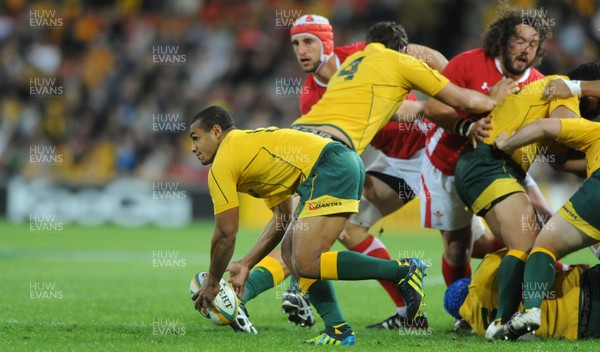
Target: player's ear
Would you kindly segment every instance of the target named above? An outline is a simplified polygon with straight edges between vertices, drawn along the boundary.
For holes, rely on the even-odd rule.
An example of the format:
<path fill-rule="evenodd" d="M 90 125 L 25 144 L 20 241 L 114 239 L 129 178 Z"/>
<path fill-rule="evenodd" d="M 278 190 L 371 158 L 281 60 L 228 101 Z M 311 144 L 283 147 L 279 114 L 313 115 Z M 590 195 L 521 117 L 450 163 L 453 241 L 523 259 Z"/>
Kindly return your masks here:
<path fill-rule="evenodd" d="M 211 132 L 218 140 L 223 134 L 223 130 L 220 125 L 216 124 L 211 128 Z"/>

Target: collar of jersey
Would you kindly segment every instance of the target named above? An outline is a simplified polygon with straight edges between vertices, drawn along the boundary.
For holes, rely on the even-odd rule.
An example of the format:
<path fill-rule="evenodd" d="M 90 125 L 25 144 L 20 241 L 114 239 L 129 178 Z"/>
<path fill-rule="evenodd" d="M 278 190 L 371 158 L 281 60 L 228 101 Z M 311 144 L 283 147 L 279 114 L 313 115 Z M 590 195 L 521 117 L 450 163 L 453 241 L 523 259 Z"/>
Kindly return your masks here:
<path fill-rule="evenodd" d="M 526 81 L 529 77 L 531 69 L 531 67 L 530 67 L 526 69 L 521 77 L 517 82 L 517 83 L 521 83 Z M 504 76 L 503 72 L 502 71 L 502 67 L 499 59 L 497 58 L 494 59 L 497 70 Z"/>

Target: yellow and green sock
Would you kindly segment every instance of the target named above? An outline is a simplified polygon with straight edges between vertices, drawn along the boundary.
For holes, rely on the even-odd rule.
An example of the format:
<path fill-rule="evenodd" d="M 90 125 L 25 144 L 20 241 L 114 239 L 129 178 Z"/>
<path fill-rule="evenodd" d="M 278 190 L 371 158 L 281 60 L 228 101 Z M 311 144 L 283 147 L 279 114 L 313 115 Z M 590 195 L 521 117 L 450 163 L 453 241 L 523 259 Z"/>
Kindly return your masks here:
<path fill-rule="evenodd" d="M 285 275 L 284 270 L 280 263 L 273 257 L 267 256 L 257 264 L 251 272 L 246 283 L 246 289 L 244 297 L 242 299 L 242 304 L 245 304 L 249 301 L 257 296 L 261 293 L 273 287 L 274 287 L 285 279 Z"/>

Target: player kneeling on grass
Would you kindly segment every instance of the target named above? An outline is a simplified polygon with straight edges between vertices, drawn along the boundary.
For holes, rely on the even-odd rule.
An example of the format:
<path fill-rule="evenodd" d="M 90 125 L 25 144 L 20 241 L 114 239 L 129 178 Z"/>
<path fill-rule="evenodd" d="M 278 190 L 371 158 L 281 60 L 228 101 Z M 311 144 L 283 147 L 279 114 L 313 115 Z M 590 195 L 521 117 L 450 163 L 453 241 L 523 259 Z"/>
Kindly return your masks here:
<path fill-rule="evenodd" d="M 265 128 L 253 130 L 237 130 L 229 113 L 217 106 L 211 106 L 194 117 L 190 125 L 191 149 L 203 165 L 212 164 L 208 181 L 210 194 L 214 204 L 215 228 L 211 244 L 209 278 L 193 297 L 196 309 L 214 309 L 214 299 L 219 290 L 219 283 L 233 254 L 239 221 L 239 204 L 237 192 L 243 192 L 262 199 L 273 212 L 272 218 L 251 250 L 239 261 L 235 273 L 230 269 L 230 280 L 238 293 L 242 293 L 249 271 L 281 241 L 283 258 L 286 264 L 299 279 L 298 283 L 325 322 L 325 332 L 305 342 L 313 344 L 355 345 L 355 334 L 341 312 L 330 280 L 357 280 L 374 279 L 394 282 L 406 300 L 408 317 L 412 320 L 422 307 L 424 264 L 416 258 L 400 260 L 385 260 L 350 251 L 333 252 L 329 250 L 343 229 L 348 217 L 357 212 L 364 182 L 365 173 L 362 161 L 355 151 L 341 143 L 309 133 L 291 129 Z M 293 214 L 295 220 L 288 224 L 292 214 L 291 196 L 297 193 L 301 199 Z"/>
<path fill-rule="evenodd" d="M 574 266 L 572 270 L 566 271 L 558 271 L 554 284 L 549 286 L 551 290 L 540 301 L 539 308 L 543 318 L 536 333 L 537 338 L 562 338 L 573 339 L 600 338 L 600 264 L 586 270 L 584 266 Z M 479 336 L 484 336 L 487 328 L 493 319 L 498 308 L 498 292 L 497 277 L 500 263 L 509 251 L 505 249 L 486 256 L 471 279 L 465 278 L 457 281 L 449 286 L 444 297 L 444 307 L 449 314 L 458 319 L 465 319 Z M 525 297 L 528 293 L 522 292 Z"/>

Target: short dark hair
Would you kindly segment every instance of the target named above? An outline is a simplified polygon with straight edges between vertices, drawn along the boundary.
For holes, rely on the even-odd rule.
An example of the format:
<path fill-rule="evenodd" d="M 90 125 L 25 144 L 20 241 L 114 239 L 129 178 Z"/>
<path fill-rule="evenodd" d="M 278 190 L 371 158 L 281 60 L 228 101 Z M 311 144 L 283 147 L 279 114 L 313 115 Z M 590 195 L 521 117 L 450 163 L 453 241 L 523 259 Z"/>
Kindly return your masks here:
<path fill-rule="evenodd" d="M 546 51 L 545 47 L 546 41 L 552 37 L 552 32 L 550 27 L 551 23 L 544 15 L 543 9 L 537 10 L 517 8 L 506 8 L 501 11 L 501 17 L 490 25 L 483 34 L 482 45 L 486 56 L 491 57 L 499 57 L 508 46 L 511 38 L 516 32 L 515 27 L 520 24 L 528 25 L 536 30 L 538 34 L 539 42 L 535 57 L 532 64 L 537 66 L 541 61 Z"/>
<path fill-rule="evenodd" d="M 600 80 L 600 60 L 594 61 L 582 64 L 573 69 L 566 74 L 571 80 Z"/>
<path fill-rule="evenodd" d="M 199 125 L 203 130 L 207 132 L 211 130 L 213 126 L 218 125 L 222 128 L 223 131 L 226 131 L 230 129 L 235 128 L 235 124 L 230 114 L 223 108 L 219 106 L 210 106 L 201 111 L 196 115 L 192 119 L 190 126 L 199 120 Z"/>
<path fill-rule="evenodd" d="M 379 22 L 369 28 L 366 39 L 366 45 L 373 42 L 382 43 L 387 48 L 398 51 L 401 48 L 408 46 L 408 38 L 405 29 L 400 25 L 394 22 L 382 21 L 384 22 Z"/>

